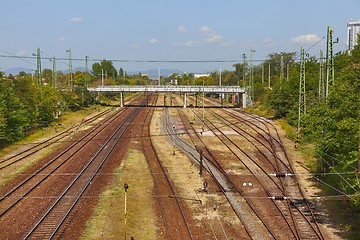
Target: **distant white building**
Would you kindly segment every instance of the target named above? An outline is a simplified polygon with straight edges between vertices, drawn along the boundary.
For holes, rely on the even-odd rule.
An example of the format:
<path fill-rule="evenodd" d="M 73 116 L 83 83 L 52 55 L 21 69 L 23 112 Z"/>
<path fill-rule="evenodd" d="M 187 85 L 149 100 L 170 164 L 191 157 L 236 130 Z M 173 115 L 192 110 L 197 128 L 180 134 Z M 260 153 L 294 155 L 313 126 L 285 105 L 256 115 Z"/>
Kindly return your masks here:
<path fill-rule="evenodd" d="M 211 75 L 209 74 L 194 74 L 195 79 L 196 78 L 204 77 L 208 77 Z"/>
<path fill-rule="evenodd" d="M 353 49 L 355 45 L 357 45 L 358 34 L 360 34 L 360 21 L 349 21 L 347 24 L 347 50 L 351 51 Z"/>

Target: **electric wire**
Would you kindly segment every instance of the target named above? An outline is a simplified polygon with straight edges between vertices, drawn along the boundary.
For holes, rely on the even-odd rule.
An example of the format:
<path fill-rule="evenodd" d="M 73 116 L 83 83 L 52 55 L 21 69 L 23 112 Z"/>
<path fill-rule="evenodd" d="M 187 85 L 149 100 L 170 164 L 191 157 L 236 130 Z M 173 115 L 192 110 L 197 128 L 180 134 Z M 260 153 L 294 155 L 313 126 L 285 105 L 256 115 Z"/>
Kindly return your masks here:
<path fill-rule="evenodd" d="M 2 49 L 0 49 L 2 51 L 10 55 L 7 55 L 7 57 L 12 58 L 16 58 L 26 62 L 34 66 L 36 66 L 36 64 L 27 60 L 26 61 L 27 56 L 26 58 L 21 56 L 17 56 L 14 54 L 12 54 L 12 53 Z M 0 57 L 2 57 L 6 55 L 0 55 Z M 36 58 L 37 57 L 32 57 L 32 59 Z"/>
<path fill-rule="evenodd" d="M 323 158 L 318 154 L 317 154 L 320 158 L 323 161 L 339 176 L 346 184 L 356 192 L 358 191 L 345 179 L 342 175 L 338 173 L 336 169 Z"/>

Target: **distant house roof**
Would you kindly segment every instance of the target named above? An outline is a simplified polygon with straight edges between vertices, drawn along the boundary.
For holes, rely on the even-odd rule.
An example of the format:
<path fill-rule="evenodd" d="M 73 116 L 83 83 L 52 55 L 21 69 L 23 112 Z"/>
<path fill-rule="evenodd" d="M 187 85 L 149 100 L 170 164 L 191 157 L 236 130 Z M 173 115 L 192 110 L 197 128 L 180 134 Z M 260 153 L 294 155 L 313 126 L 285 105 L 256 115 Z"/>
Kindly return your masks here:
<path fill-rule="evenodd" d="M 211 75 L 209 74 L 194 74 L 195 79 L 196 78 L 204 77 L 208 77 Z"/>

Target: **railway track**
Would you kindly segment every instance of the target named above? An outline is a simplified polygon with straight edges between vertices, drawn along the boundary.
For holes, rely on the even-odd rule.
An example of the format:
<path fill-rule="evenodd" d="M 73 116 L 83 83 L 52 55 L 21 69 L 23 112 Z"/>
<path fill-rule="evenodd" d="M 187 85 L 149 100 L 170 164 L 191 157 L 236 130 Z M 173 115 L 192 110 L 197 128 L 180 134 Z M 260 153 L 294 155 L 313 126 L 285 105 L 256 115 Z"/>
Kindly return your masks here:
<path fill-rule="evenodd" d="M 49 138 L 44 141 L 37 143 L 26 149 L 18 153 L 2 159 L 0 161 L 0 174 L 2 169 L 6 169 L 15 164 L 19 162 L 27 159 L 36 153 L 62 141 L 68 137 L 72 135 L 82 126 L 87 125 L 95 121 L 111 112 L 111 108 L 107 110 L 99 113 L 89 118 L 84 118 L 79 124 L 75 124 L 63 131 Z"/>
<path fill-rule="evenodd" d="M 299 198 L 300 186 L 296 182 L 294 178 L 285 178 L 273 179 L 267 171 L 267 169 L 260 166 L 261 174 L 254 174 L 254 171 L 250 171 L 266 191 L 269 197 L 274 196 L 290 198 L 289 200 L 283 201 L 277 201 L 273 199 L 272 200 L 276 207 L 280 212 L 290 229 L 296 239 L 321 239 L 323 238 L 314 218 L 310 218 L 306 216 L 310 209 L 304 206 L 298 207 L 296 205 L 300 206 L 304 198 Z M 229 117 L 221 117 L 216 114 L 217 120 L 227 124 Z M 276 167 L 276 172 L 284 172 L 281 167 L 284 163 L 284 160 L 279 164 L 275 163 Z M 247 164 L 246 167 L 248 168 L 256 163 L 256 159 L 252 159 L 251 155 L 246 154 L 247 158 L 251 159 L 254 164 Z M 235 125 L 230 124 L 231 128 L 238 133 L 239 133 Z M 235 145 L 236 144 L 223 134 L 223 135 Z M 240 150 L 240 145 L 236 147 Z M 286 173 L 295 174 L 292 172 L 288 172 Z M 219 129 L 213 126 L 213 128 L 219 130 Z M 262 150 L 257 148 L 258 152 Z M 272 159 L 265 158 L 269 161 Z M 213 110 L 209 110 L 210 114 Z M 239 161 L 243 161 L 239 157 Z M 277 161 L 276 157 L 273 161 Z M 262 200 L 261 199 L 256 201 L 258 202 Z M 222 140 L 222 142 L 226 142 Z"/>
<path fill-rule="evenodd" d="M 126 119 L 118 126 L 114 132 L 78 174 L 69 185 L 61 194 L 24 238 L 25 239 L 53 238 L 70 213 L 97 173 L 112 152 L 118 142 L 140 110 L 140 108 L 136 108 L 132 113 L 128 115 Z"/>
<path fill-rule="evenodd" d="M 41 201 L 36 201 L 39 205 L 39 209 L 34 215 L 33 211 L 24 212 L 24 218 L 19 219 L 16 224 L 28 223 L 30 218 L 36 223 L 26 235 L 22 231 L 18 236 L 25 237 L 25 239 L 51 238 L 57 234 L 59 229 L 64 223 L 74 207 L 81 197 L 101 167 L 108 158 L 115 146 L 140 110 L 140 108 L 127 108 L 129 109 L 114 114 L 104 122 L 98 125 L 62 152 L 56 157 L 52 159 L 11 190 L 2 196 L 0 200 L 1 213 L 0 216 L 0 222 L 13 218 L 12 213 L 24 211 L 24 205 L 33 200 L 38 198 L 39 190 L 51 186 L 52 181 L 60 181 L 60 186 L 53 186 L 54 189 L 49 188 L 45 196 L 40 196 Z M 76 155 L 82 155 L 84 159 L 78 162 L 76 166 L 71 161 Z M 113 132 L 108 138 L 102 139 L 99 134 L 107 132 Z M 94 152 L 87 152 L 89 148 L 94 149 Z M 108 127 L 113 125 L 117 126 L 116 129 Z M 84 156 L 92 155 L 89 160 Z M 95 142 L 95 148 L 91 147 Z"/>
<path fill-rule="evenodd" d="M 213 132 L 213 135 L 219 138 L 222 143 L 242 162 L 253 176 L 257 184 L 263 187 L 263 195 L 258 199 L 254 201 L 250 195 L 248 200 L 257 210 L 259 218 L 264 221 L 281 223 L 280 226 L 287 226 L 289 234 L 288 237 L 295 239 L 324 239 L 309 206 L 304 202 L 305 200 L 297 195 L 301 190 L 295 178 L 287 178 L 283 179 L 271 177 L 269 173 L 279 172 L 285 172 L 289 175 L 293 173 L 290 162 L 287 158 L 279 136 L 274 126 L 273 134 L 270 132 L 269 128 L 266 124 L 257 122 L 253 123 L 258 117 L 254 116 L 243 118 L 222 115 L 213 113 L 215 112 L 207 109 L 207 114 L 210 112 L 223 126 L 219 128 L 229 127 L 238 134 L 248 140 L 253 146 L 263 157 L 268 162 L 263 166 L 259 165 L 252 155 L 242 149 L 220 129 L 212 123 L 215 120 L 210 121 L 204 118 L 203 128 L 206 126 L 206 130 Z M 264 222 L 264 224 L 272 234 L 273 238 L 279 238 L 284 236 L 284 229 L 271 229 L 267 226 L 274 225 Z M 193 140 L 196 135 L 202 135 L 203 129 L 198 129 L 189 134 Z M 253 131 L 245 131 L 237 126 L 239 123 L 246 124 Z M 190 121 L 182 117 L 183 125 L 191 126 Z M 262 210 L 267 205 L 272 205 L 271 209 L 277 209 L 277 211 Z M 252 161 L 246 164 L 237 156 L 242 155 L 242 159 L 247 158 Z M 204 147 L 209 155 L 209 151 L 206 148 L 206 144 L 195 144 L 196 145 L 202 145 L 202 151 Z M 201 120 L 202 116 L 197 112 L 196 117 Z M 232 118 L 236 119 L 233 121 L 228 121 Z M 219 162 L 214 165 L 220 166 Z M 291 200 L 288 196 L 292 196 Z M 277 135 L 273 136 L 274 132 Z M 292 195 L 287 194 L 292 192 Z M 268 182 L 272 183 L 270 186 Z"/>
<path fill-rule="evenodd" d="M 272 147 L 274 154 L 279 162 L 277 172 L 282 173 L 288 173 L 292 174 L 292 178 L 279 178 L 283 186 L 287 186 L 283 189 L 285 195 L 290 196 L 290 206 L 294 211 L 293 216 L 296 220 L 298 227 L 302 231 L 299 231 L 299 236 L 305 238 L 310 238 L 308 231 L 309 225 L 311 226 L 319 239 L 324 239 L 324 238 L 318 225 L 312 209 L 309 202 L 305 197 L 302 191 L 298 181 L 291 162 L 280 138 L 279 133 L 275 126 L 271 122 L 266 119 L 247 113 L 241 112 L 243 114 L 253 119 L 257 119 L 265 128 L 265 132 L 268 131 L 269 141 Z M 264 130 L 260 126 L 256 126 Z"/>
<path fill-rule="evenodd" d="M 142 147 L 151 173 L 155 188 L 156 195 L 159 205 L 166 237 L 166 239 L 195 239 L 191 231 L 190 225 L 183 208 L 183 205 L 170 178 L 155 149 L 151 137 L 142 137 Z M 149 109 L 143 125 L 143 136 L 150 136 L 150 123 L 154 109 Z"/>

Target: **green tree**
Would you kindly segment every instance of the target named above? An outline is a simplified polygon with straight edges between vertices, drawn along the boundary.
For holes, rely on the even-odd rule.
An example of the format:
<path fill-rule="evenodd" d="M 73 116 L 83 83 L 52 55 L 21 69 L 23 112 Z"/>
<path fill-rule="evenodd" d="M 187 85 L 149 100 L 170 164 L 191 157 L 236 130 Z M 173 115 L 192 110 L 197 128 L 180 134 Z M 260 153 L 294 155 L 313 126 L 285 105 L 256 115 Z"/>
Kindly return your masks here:
<path fill-rule="evenodd" d="M 110 78 L 114 78 L 114 80 L 117 76 L 117 71 L 115 67 L 113 65 L 112 61 L 108 60 L 104 60 L 99 63 L 97 62 L 92 65 L 92 70 L 93 74 L 96 78 L 100 78 L 103 72 L 103 74 Z"/>
<path fill-rule="evenodd" d="M 2 127 L 4 127 L 6 121 L 6 128 L 2 134 L 5 133 L 5 136 L 0 143 L 2 146 L 16 141 L 21 139 L 25 136 L 26 130 L 29 125 L 28 114 L 23 108 L 20 101 L 15 95 L 13 90 L 14 86 L 13 81 L 4 80 L 0 80 L 0 104 L 3 106 L 0 106 L 0 112 L 2 124 Z"/>

